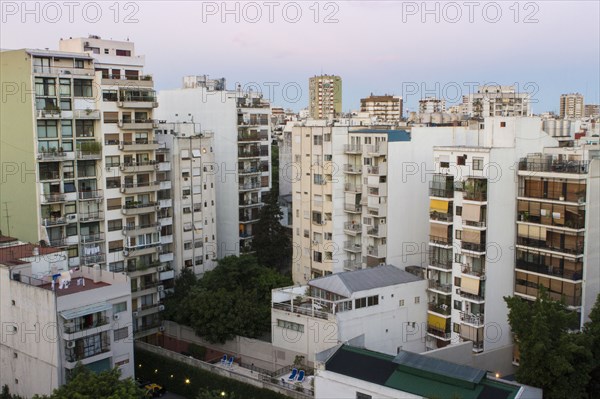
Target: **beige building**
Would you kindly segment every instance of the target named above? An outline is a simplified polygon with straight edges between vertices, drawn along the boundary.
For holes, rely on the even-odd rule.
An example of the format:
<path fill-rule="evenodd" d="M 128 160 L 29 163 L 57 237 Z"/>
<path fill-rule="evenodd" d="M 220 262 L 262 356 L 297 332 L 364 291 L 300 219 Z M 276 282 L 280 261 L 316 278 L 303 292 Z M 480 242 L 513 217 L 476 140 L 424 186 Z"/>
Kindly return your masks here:
<path fill-rule="evenodd" d="M 379 96 L 371 94 L 369 97 L 361 99 L 361 112 L 365 112 L 377 122 L 390 123 L 397 123 L 402 119 L 403 105 L 402 97 L 398 96 L 386 95 Z"/>
<path fill-rule="evenodd" d="M 331 75 L 312 76 L 309 80 L 309 117 L 315 119 L 325 119 L 339 117 L 342 111 L 342 77 Z"/>
<path fill-rule="evenodd" d="M 596 104 L 585 104 L 584 106 L 585 116 L 588 117 L 596 117 L 596 118 L 600 117 L 600 105 Z"/>
<path fill-rule="evenodd" d="M 481 118 L 503 116 L 507 117 L 518 116 L 532 116 L 529 92 L 518 92 L 516 86 L 486 85 L 483 86 L 479 86 L 475 92 L 468 95 L 468 99 L 466 104 L 467 114 L 472 117 Z"/>
<path fill-rule="evenodd" d="M 560 118 L 581 118 L 585 116 L 584 101 L 584 96 L 578 93 L 572 93 L 570 94 L 562 94 L 560 98 L 559 113 Z"/>
<path fill-rule="evenodd" d="M 118 367 L 123 378 L 134 377 L 133 329 L 131 314 L 131 291 L 130 280 L 125 274 L 108 272 L 97 266 L 93 268 L 83 267 L 69 270 L 66 252 L 55 248 L 31 245 L 5 236 L 0 236 L 0 318 L 2 322 L 2 338 L 0 342 L 0 372 L 2 384 L 6 384 L 12 394 L 30 397 L 36 394 L 50 395 L 53 390 L 66 382 L 70 372 L 79 362 L 91 370 L 98 372 Z"/>

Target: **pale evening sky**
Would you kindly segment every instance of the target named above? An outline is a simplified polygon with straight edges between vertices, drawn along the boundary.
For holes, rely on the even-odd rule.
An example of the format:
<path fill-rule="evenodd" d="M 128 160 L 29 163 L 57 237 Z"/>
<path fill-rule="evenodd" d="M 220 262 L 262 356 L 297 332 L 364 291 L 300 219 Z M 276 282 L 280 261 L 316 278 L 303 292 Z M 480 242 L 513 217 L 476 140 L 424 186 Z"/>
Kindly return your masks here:
<path fill-rule="evenodd" d="M 299 110 L 307 105 L 308 77 L 322 73 L 337 74 L 343 78 L 343 109 L 347 111 L 359 108 L 359 99 L 371 93 L 404 95 L 407 110 L 415 110 L 417 99 L 427 95 L 446 98 L 449 104 L 455 103 L 477 83 L 518 84 L 521 90 L 533 93 L 533 112 L 557 111 L 560 93 L 579 92 L 585 96 L 584 103 L 599 103 L 600 81 L 600 1 L 535 1 L 531 2 L 499 1 L 414 2 L 410 1 L 263 1 L 247 2 L 199 1 L 71 2 L 65 1 L 25 3 L 26 11 L 21 1 L 2 1 L 2 22 L 0 30 L 0 48 L 5 49 L 28 48 L 58 48 L 58 39 L 96 34 L 106 39 L 124 40 L 128 38 L 136 44 L 137 53 L 146 55 L 146 73 L 153 74 L 157 90 L 180 87 L 182 76 L 190 74 L 208 74 L 212 77 L 226 77 L 230 89 L 239 81 L 243 86 L 255 81 L 267 96 L 273 85 L 273 103 Z M 302 95 L 297 99 L 296 87 L 301 87 Z M 281 90 L 287 84 L 287 94 Z"/>

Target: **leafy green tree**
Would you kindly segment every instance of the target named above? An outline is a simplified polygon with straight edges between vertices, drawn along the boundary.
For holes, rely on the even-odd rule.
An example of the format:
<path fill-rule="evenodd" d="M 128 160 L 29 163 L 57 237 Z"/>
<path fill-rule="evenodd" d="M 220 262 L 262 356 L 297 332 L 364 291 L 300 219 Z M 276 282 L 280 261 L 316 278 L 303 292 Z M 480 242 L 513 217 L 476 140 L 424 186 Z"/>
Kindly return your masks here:
<path fill-rule="evenodd" d="M 252 240 L 252 248 L 255 253 L 259 263 L 281 271 L 285 270 L 291 261 L 292 251 L 291 241 L 286 228 L 280 222 L 283 216 L 278 201 L 278 192 L 273 187 L 267 197 L 265 203 L 261 209 L 259 219 L 254 228 L 254 236 Z"/>
<path fill-rule="evenodd" d="M 254 256 L 244 255 L 239 257 L 231 256 L 221 259 L 215 269 L 205 274 L 178 302 L 172 301 L 167 303 L 168 307 L 177 308 L 179 320 L 190 320 L 189 324 L 196 332 L 200 336 L 213 343 L 222 343 L 239 335 L 249 337 L 258 337 L 270 331 L 271 289 L 291 284 L 290 279 L 269 268 L 258 264 Z M 167 312 L 176 312 L 171 309 Z"/>
<path fill-rule="evenodd" d="M 49 396 L 34 396 L 34 399 L 96 399 L 100 398 L 109 399 L 138 399 L 143 397 L 144 393 L 135 383 L 131 378 L 120 380 L 120 372 L 118 368 L 98 373 L 92 371 L 79 363 L 71 374 L 68 382 L 57 389 Z"/>
<path fill-rule="evenodd" d="M 550 299 L 547 290 L 542 287 L 536 301 L 532 303 L 517 297 L 504 297 L 509 309 L 508 319 L 520 349 L 520 365 L 515 376 L 519 382 L 544 389 L 544 398 L 583 398 L 587 397 L 585 390 L 589 380 L 589 375 L 592 365 L 592 356 L 589 350 L 590 339 L 585 335 L 580 333 L 570 333 L 569 328 L 578 316 L 575 312 L 568 311 L 563 303 Z"/>
<path fill-rule="evenodd" d="M 175 279 L 174 286 L 174 292 L 169 294 L 165 299 L 165 309 L 163 316 L 166 320 L 171 320 L 184 325 L 190 325 L 192 320 L 188 317 L 191 315 L 191 309 L 188 309 L 189 304 L 185 299 L 193 288 L 197 285 L 198 279 L 191 269 L 184 269 L 179 276 Z"/>
<path fill-rule="evenodd" d="M 25 399 L 21 397 L 22 396 L 10 394 L 9 388 L 7 385 L 3 385 L 0 394 L 0 399 Z"/>
<path fill-rule="evenodd" d="M 585 335 L 589 337 L 590 341 L 590 346 L 593 358 L 593 368 L 590 374 L 590 380 L 587 391 L 590 398 L 600 397 L 600 293 L 597 297 L 596 302 L 589 315 L 590 321 L 585 324 L 583 330 Z"/>
<path fill-rule="evenodd" d="M 275 192 L 279 193 L 279 147 L 276 145 L 272 145 L 271 148 L 271 181 L 272 187 Z"/>
<path fill-rule="evenodd" d="M 234 392 L 230 392 L 215 390 L 201 389 L 198 394 L 196 398 L 197 399 L 236 399 L 236 396 Z"/>

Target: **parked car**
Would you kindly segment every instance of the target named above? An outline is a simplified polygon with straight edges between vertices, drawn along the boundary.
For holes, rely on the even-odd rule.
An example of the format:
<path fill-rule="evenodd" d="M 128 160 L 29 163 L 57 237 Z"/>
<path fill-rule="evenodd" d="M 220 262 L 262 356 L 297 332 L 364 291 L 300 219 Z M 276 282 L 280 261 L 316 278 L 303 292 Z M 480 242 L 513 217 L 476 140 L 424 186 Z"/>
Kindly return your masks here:
<path fill-rule="evenodd" d="M 139 387 L 144 390 L 145 394 L 145 398 L 153 398 L 162 396 L 166 393 L 166 389 L 158 384 L 143 380 L 138 378 L 136 382 Z"/>

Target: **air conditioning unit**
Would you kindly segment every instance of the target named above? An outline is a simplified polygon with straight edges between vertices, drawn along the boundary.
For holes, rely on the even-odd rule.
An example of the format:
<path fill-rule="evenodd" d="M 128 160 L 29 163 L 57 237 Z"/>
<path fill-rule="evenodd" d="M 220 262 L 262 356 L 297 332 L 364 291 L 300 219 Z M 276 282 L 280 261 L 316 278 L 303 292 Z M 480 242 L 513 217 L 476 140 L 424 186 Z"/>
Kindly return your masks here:
<path fill-rule="evenodd" d="M 128 257 L 129 255 L 129 251 L 127 250 L 123 250 L 123 256 Z"/>
<path fill-rule="evenodd" d="M 157 291 L 162 292 L 160 291 L 164 291 L 164 285 L 160 285 L 157 287 Z"/>
<path fill-rule="evenodd" d="M 125 193 L 126 192 L 126 188 L 125 187 L 121 187 L 120 191 L 121 193 Z"/>
<path fill-rule="evenodd" d="M 157 204 L 155 207 L 156 210 L 159 210 L 160 208 L 160 204 Z"/>
<path fill-rule="evenodd" d="M 164 326 L 160 326 L 159 329 L 160 332 L 164 332 L 165 331 L 165 327 Z"/>
<path fill-rule="evenodd" d="M 164 266 L 160 266 L 157 268 L 158 272 L 162 272 L 166 269 L 165 268 Z"/>
<path fill-rule="evenodd" d="M 102 203 L 103 201 L 103 199 L 101 198 L 96 198 L 96 203 Z"/>
<path fill-rule="evenodd" d="M 160 245 L 155 248 L 157 248 L 157 252 L 161 252 L 163 248 L 162 245 Z"/>
<path fill-rule="evenodd" d="M 137 317 L 139 313 L 138 311 L 133 311 L 135 312 L 132 312 L 133 317 Z"/>
<path fill-rule="evenodd" d="M 75 341 L 67 341 L 66 347 L 70 349 L 75 348 Z"/>
<path fill-rule="evenodd" d="M 109 166 L 108 166 L 105 168 L 107 172 L 110 172 L 112 168 Z"/>
<path fill-rule="evenodd" d="M 158 309 L 159 311 L 163 311 L 165 310 L 165 306 L 163 305 L 159 305 Z"/>
<path fill-rule="evenodd" d="M 114 320 L 119 320 L 120 316 L 120 314 L 114 314 L 113 317 Z"/>
<path fill-rule="evenodd" d="M 69 214 L 67 215 L 66 216 L 67 222 L 76 222 L 78 218 L 78 215 L 76 214 Z"/>
<path fill-rule="evenodd" d="M 118 127 L 122 127 L 123 125 L 123 120 L 118 120 Z"/>

